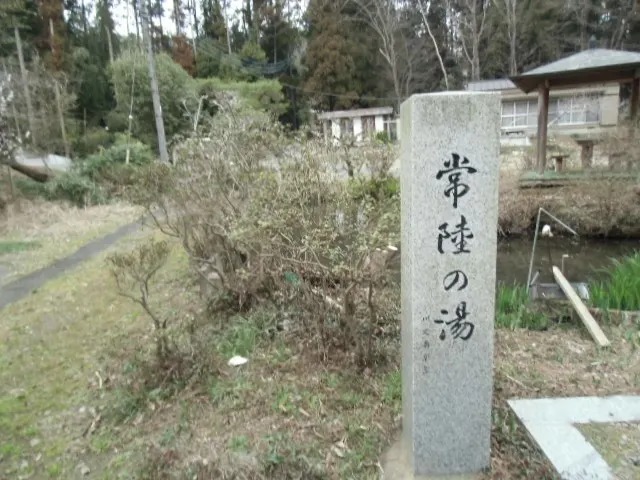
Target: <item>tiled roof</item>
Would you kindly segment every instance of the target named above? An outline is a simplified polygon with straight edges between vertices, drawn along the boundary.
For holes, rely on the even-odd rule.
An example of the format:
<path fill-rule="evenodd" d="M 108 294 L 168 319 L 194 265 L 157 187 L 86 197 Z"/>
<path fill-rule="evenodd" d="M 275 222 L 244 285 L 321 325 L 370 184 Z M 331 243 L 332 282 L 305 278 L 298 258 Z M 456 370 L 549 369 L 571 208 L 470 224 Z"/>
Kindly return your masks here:
<path fill-rule="evenodd" d="M 569 56 L 531 70 L 520 75 L 511 76 L 511 80 L 524 92 L 529 92 L 536 88 L 544 81 L 548 81 L 551 88 L 559 86 L 626 81 L 633 77 L 640 66 L 640 53 L 636 52 L 602 49 L 590 49 Z"/>
<path fill-rule="evenodd" d="M 502 79 L 482 80 L 469 82 L 466 86 L 466 91 L 493 91 L 500 90 L 513 89 L 517 88 L 513 82 L 510 79 L 504 78 Z"/>
<path fill-rule="evenodd" d="M 593 49 L 580 52 L 570 56 L 536 68 L 520 75 L 521 77 L 537 75 L 547 75 L 557 73 L 561 73 L 587 69 L 615 67 L 626 65 L 640 64 L 640 53 L 634 52 L 603 49 Z"/>

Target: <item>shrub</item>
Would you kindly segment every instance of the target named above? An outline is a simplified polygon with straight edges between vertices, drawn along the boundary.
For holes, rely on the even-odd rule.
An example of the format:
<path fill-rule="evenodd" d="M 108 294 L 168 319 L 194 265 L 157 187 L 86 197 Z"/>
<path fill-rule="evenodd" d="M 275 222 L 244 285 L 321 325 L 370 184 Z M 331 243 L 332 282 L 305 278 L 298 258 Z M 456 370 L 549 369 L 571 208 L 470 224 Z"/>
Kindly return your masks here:
<path fill-rule="evenodd" d="M 170 251 L 168 244 L 164 241 L 152 241 L 141 245 L 136 249 L 127 253 L 113 253 L 107 259 L 112 274 L 116 282 L 119 294 L 139 304 L 152 321 L 154 328 L 154 340 L 156 347 L 157 360 L 161 363 L 167 360 L 172 351 L 172 347 L 167 334 L 168 321 L 170 317 L 162 314 L 153 309 L 149 302 L 150 291 L 149 286 L 150 282 L 167 261 Z"/>
<path fill-rule="evenodd" d="M 497 289 L 496 310 L 496 324 L 500 327 L 513 329 L 520 328 L 535 330 L 545 330 L 548 326 L 548 318 L 541 312 L 535 311 L 531 303 L 528 292 L 524 286 L 518 285 L 508 286 L 500 282 Z"/>
<path fill-rule="evenodd" d="M 389 265 L 396 253 L 399 240 L 400 216 L 398 195 L 363 195 L 357 198 L 352 195 L 344 172 L 345 163 L 365 167 L 353 169 L 353 180 L 385 184 L 395 153 L 393 149 L 381 144 L 336 150 L 317 139 L 302 142 L 285 135 L 281 127 L 262 113 L 220 113 L 215 119 L 207 139 L 193 138 L 182 144 L 176 167 L 150 166 L 137 192 L 137 201 L 145 205 L 165 232 L 180 238 L 198 274 L 209 280 L 214 273 L 220 280 L 212 284 L 233 299 L 237 311 L 259 302 L 269 301 L 284 308 L 295 309 L 299 329 L 316 336 L 326 355 L 336 348 L 344 349 L 361 364 L 373 361 L 381 325 L 397 318 L 399 289 L 387 287 L 392 280 Z"/>
<path fill-rule="evenodd" d="M 119 136 L 117 142 L 107 149 L 90 156 L 78 164 L 78 172 L 82 175 L 94 181 L 108 181 L 111 183 L 117 183 L 131 177 L 133 167 L 149 164 L 153 161 L 154 157 L 150 147 L 134 139 L 129 140 L 124 136 Z M 127 149 L 129 149 L 129 166 L 126 165 L 127 153 Z"/>
<path fill-rule="evenodd" d="M 230 56 L 225 53 L 227 46 L 214 39 L 208 38 L 204 38 L 199 41 L 196 51 L 196 69 L 197 77 L 202 78 L 208 78 L 217 77 L 226 80 L 242 80 L 248 77 L 247 73 L 243 67 L 241 59 L 235 55 Z"/>
<path fill-rule="evenodd" d="M 261 110 L 277 116 L 283 114 L 287 108 L 287 104 L 284 98 L 281 84 L 276 80 L 260 80 L 255 82 L 231 81 L 223 81 L 217 78 L 198 79 L 198 95 L 206 95 L 210 97 L 215 97 L 221 93 L 228 92 L 237 94 L 242 102 L 247 106 L 256 110 Z"/>
<path fill-rule="evenodd" d="M 591 283 L 590 290 L 591 304 L 598 308 L 619 310 L 636 311 L 640 311 L 640 250 L 631 255 L 626 257 L 621 260 L 613 259 L 611 267 L 605 270 L 606 278 L 602 281 Z"/>
<path fill-rule="evenodd" d="M 111 65 L 110 69 L 117 105 L 118 112 L 128 118 L 131 99 L 133 74 L 135 70 L 135 84 L 133 100 L 133 133 L 138 138 L 148 140 L 155 146 L 157 141 L 155 129 L 155 118 L 150 87 L 146 54 L 136 51 L 126 51 Z M 195 84 L 191 76 L 179 65 L 174 62 L 168 54 L 161 53 L 156 56 L 156 65 L 159 91 L 163 112 L 163 117 L 166 134 L 169 138 L 190 125 L 184 114 L 183 101 L 192 97 Z"/>
<path fill-rule="evenodd" d="M 28 178 L 15 178 L 14 181 L 14 185 L 21 195 L 28 199 L 43 198 L 48 199 L 47 184 L 38 182 Z"/>
<path fill-rule="evenodd" d="M 46 183 L 40 183 L 30 179 L 16 179 L 15 184 L 16 188 L 28 199 L 41 198 L 51 201 L 67 201 L 78 207 L 101 204 L 107 202 L 107 197 L 98 184 L 89 179 L 74 172 L 64 172 L 66 173 L 57 174 L 55 178 Z"/>
<path fill-rule="evenodd" d="M 398 178 L 391 177 L 364 180 L 360 179 L 356 180 L 350 180 L 349 185 L 351 194 L 355 200 L 361 200 L 366 197 L 369 196 L 376 200 L 384 198 L 392 198 L 400 195 L 400 186 Z"/>
<path fill-rule="evenodd" d="M 389 144 L 392 143 L 391 139 L 387 131 L 376 132 L 376 140 L 380 142 L 385 144 Z"/>
<path fill-rule="evenodd" d="M 44 194 L 46 199 L 54 201 L 60 200 L 67 201 L 77 206 L 82 207 L 104 203 L 107 199 L 105 194 L 97 184 L 90 179 L 73 172 L 67 172 L 56 176 L 53 180 L 44 184 Z"/>
<path fill-rule="evenodd" d="M 108 130 L 101 128 L 90 130 L 85 134 L 76 140 L 73 145 L 73 151 L 75 156 L 78 157 L 83 158 L 93 154 L 102 148 L 108 148 L 114 144 L 116 140 L 116 136 Z"/>

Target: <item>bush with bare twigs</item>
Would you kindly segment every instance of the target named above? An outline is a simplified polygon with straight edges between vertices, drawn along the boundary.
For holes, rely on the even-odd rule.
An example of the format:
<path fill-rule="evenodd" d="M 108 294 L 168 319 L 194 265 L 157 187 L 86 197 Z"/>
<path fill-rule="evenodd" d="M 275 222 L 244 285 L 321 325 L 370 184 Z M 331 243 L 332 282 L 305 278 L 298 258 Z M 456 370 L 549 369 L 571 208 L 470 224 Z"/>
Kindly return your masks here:
<path fill-rule="evenodd" d="M 354 359 L 361 365 L 372 361 L 376 350 L 375 334 L 384 331 L 385 321 L 397 314 L 398 288 L 385 288 L 390 281 L 388 265 L 397 253 L 400 229 L 399 193 L 388 173 L 396 154 L 392 146 L 374 143 L 360 147 L 330 147 L 318 139 L 305 139 L 287 134 L 267 116 L 254 112 L 232 111 L 217 116 L 208 137 L 188 139 L 178 150 L 177 164 L 173 167 L 154 165 L 146 170 L 134 200 L 148 209 L 163 232 L 180 239 L 197 273 L 214 287 L 215 298 L 225 298 L 228 305 L 240 311 L 261 302 L 269 301 L 295 312 L 300 330 L 315 333 L 307 340 L 318 341 L 326 356 L 337 347 L 353 353 Z"/>
<path fill-rule="evenodd" d="M 169 317 L 158 312 L 151 306 L 149 295 L 150 283 L 153 278 L 166 262 L 170 251 L 166 241 L 151 242 L 142 244 L 136 249 L 128 253 L 115 253 L 110 255 L 107 260 L 111 268 L 112 275 L 115 279 L 119 294 L 139 304 L 151 319 L 154 327 L 156 350 L 156 354 L 159 361 L 163 361 L 171 352 L 171 347 L 167 332 Z"/>

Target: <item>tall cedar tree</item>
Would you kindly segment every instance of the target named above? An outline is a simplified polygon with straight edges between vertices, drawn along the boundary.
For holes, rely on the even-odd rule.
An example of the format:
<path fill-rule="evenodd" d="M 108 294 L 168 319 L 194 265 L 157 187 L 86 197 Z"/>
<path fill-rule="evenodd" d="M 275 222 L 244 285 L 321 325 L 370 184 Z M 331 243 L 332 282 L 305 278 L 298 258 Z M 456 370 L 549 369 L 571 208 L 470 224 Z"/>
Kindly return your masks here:
<path fill-rule="evenodd" d="M 354 11 L 341 8 L 342 4 L 337 0 L 311 0 L 307 10 L 307 15 L 309 26 L 309 37 L 306 54 L 305 65 L 308 70 L 303 86 L 308 90 L 322 93 L 311 94 L 318 108 L 325 110 L 333 110 L 363 105 L 369 102 L 359 100 L 361 96 L 375 94 L 375 90 L 368 80 L 377 77 L 372 54 L 376 47 L 376 42 L 372 32 L 361 29 L 361 25 L 355 22 Z"/>
<path fill-rule="evenodd" d="M 67 28 L 64 17 L 64 4 L 63 0 L 39 0 L 39 12 L 43 23 L 41 32 L 39 45 L 42 51 L 47 52 L 44 56 L 47 66 L 54 71 L 62 71 L 65 65 L 66 55 L 65 53 Z M 50 28 L 53 27 L 53 36 Z"/>

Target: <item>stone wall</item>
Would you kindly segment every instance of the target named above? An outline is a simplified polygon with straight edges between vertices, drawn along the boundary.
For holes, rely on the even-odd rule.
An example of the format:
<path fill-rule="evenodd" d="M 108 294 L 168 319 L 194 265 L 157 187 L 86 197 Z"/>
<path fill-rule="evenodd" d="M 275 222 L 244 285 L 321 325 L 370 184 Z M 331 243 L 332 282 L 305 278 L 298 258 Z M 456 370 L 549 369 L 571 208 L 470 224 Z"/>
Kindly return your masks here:
<path fill-rule="evenodd" d="M 501 171 L 516 171 L 531 170 L 535 169 L 536 155 L 536 147 L 535 145 L 528 147 L 501 147 L 501 161 L 500 165 Z M 559 149 L 567 153 L 571 156 L 564 160 L 563 171 L 574 170 L 582 170 L 581 157 L 581 147 L 571 140 L 556 140 L 555 142 Z M 594 148 L 592 164 L 592 168 L 599 169 L 606 169 L 609 165 L 609 158 L 603 148 L 596 144 Z M 547 169 L 553 169 L 554 167 L 549 158 Z M 547 152 L 549 157 L 551 152 Z"/>

